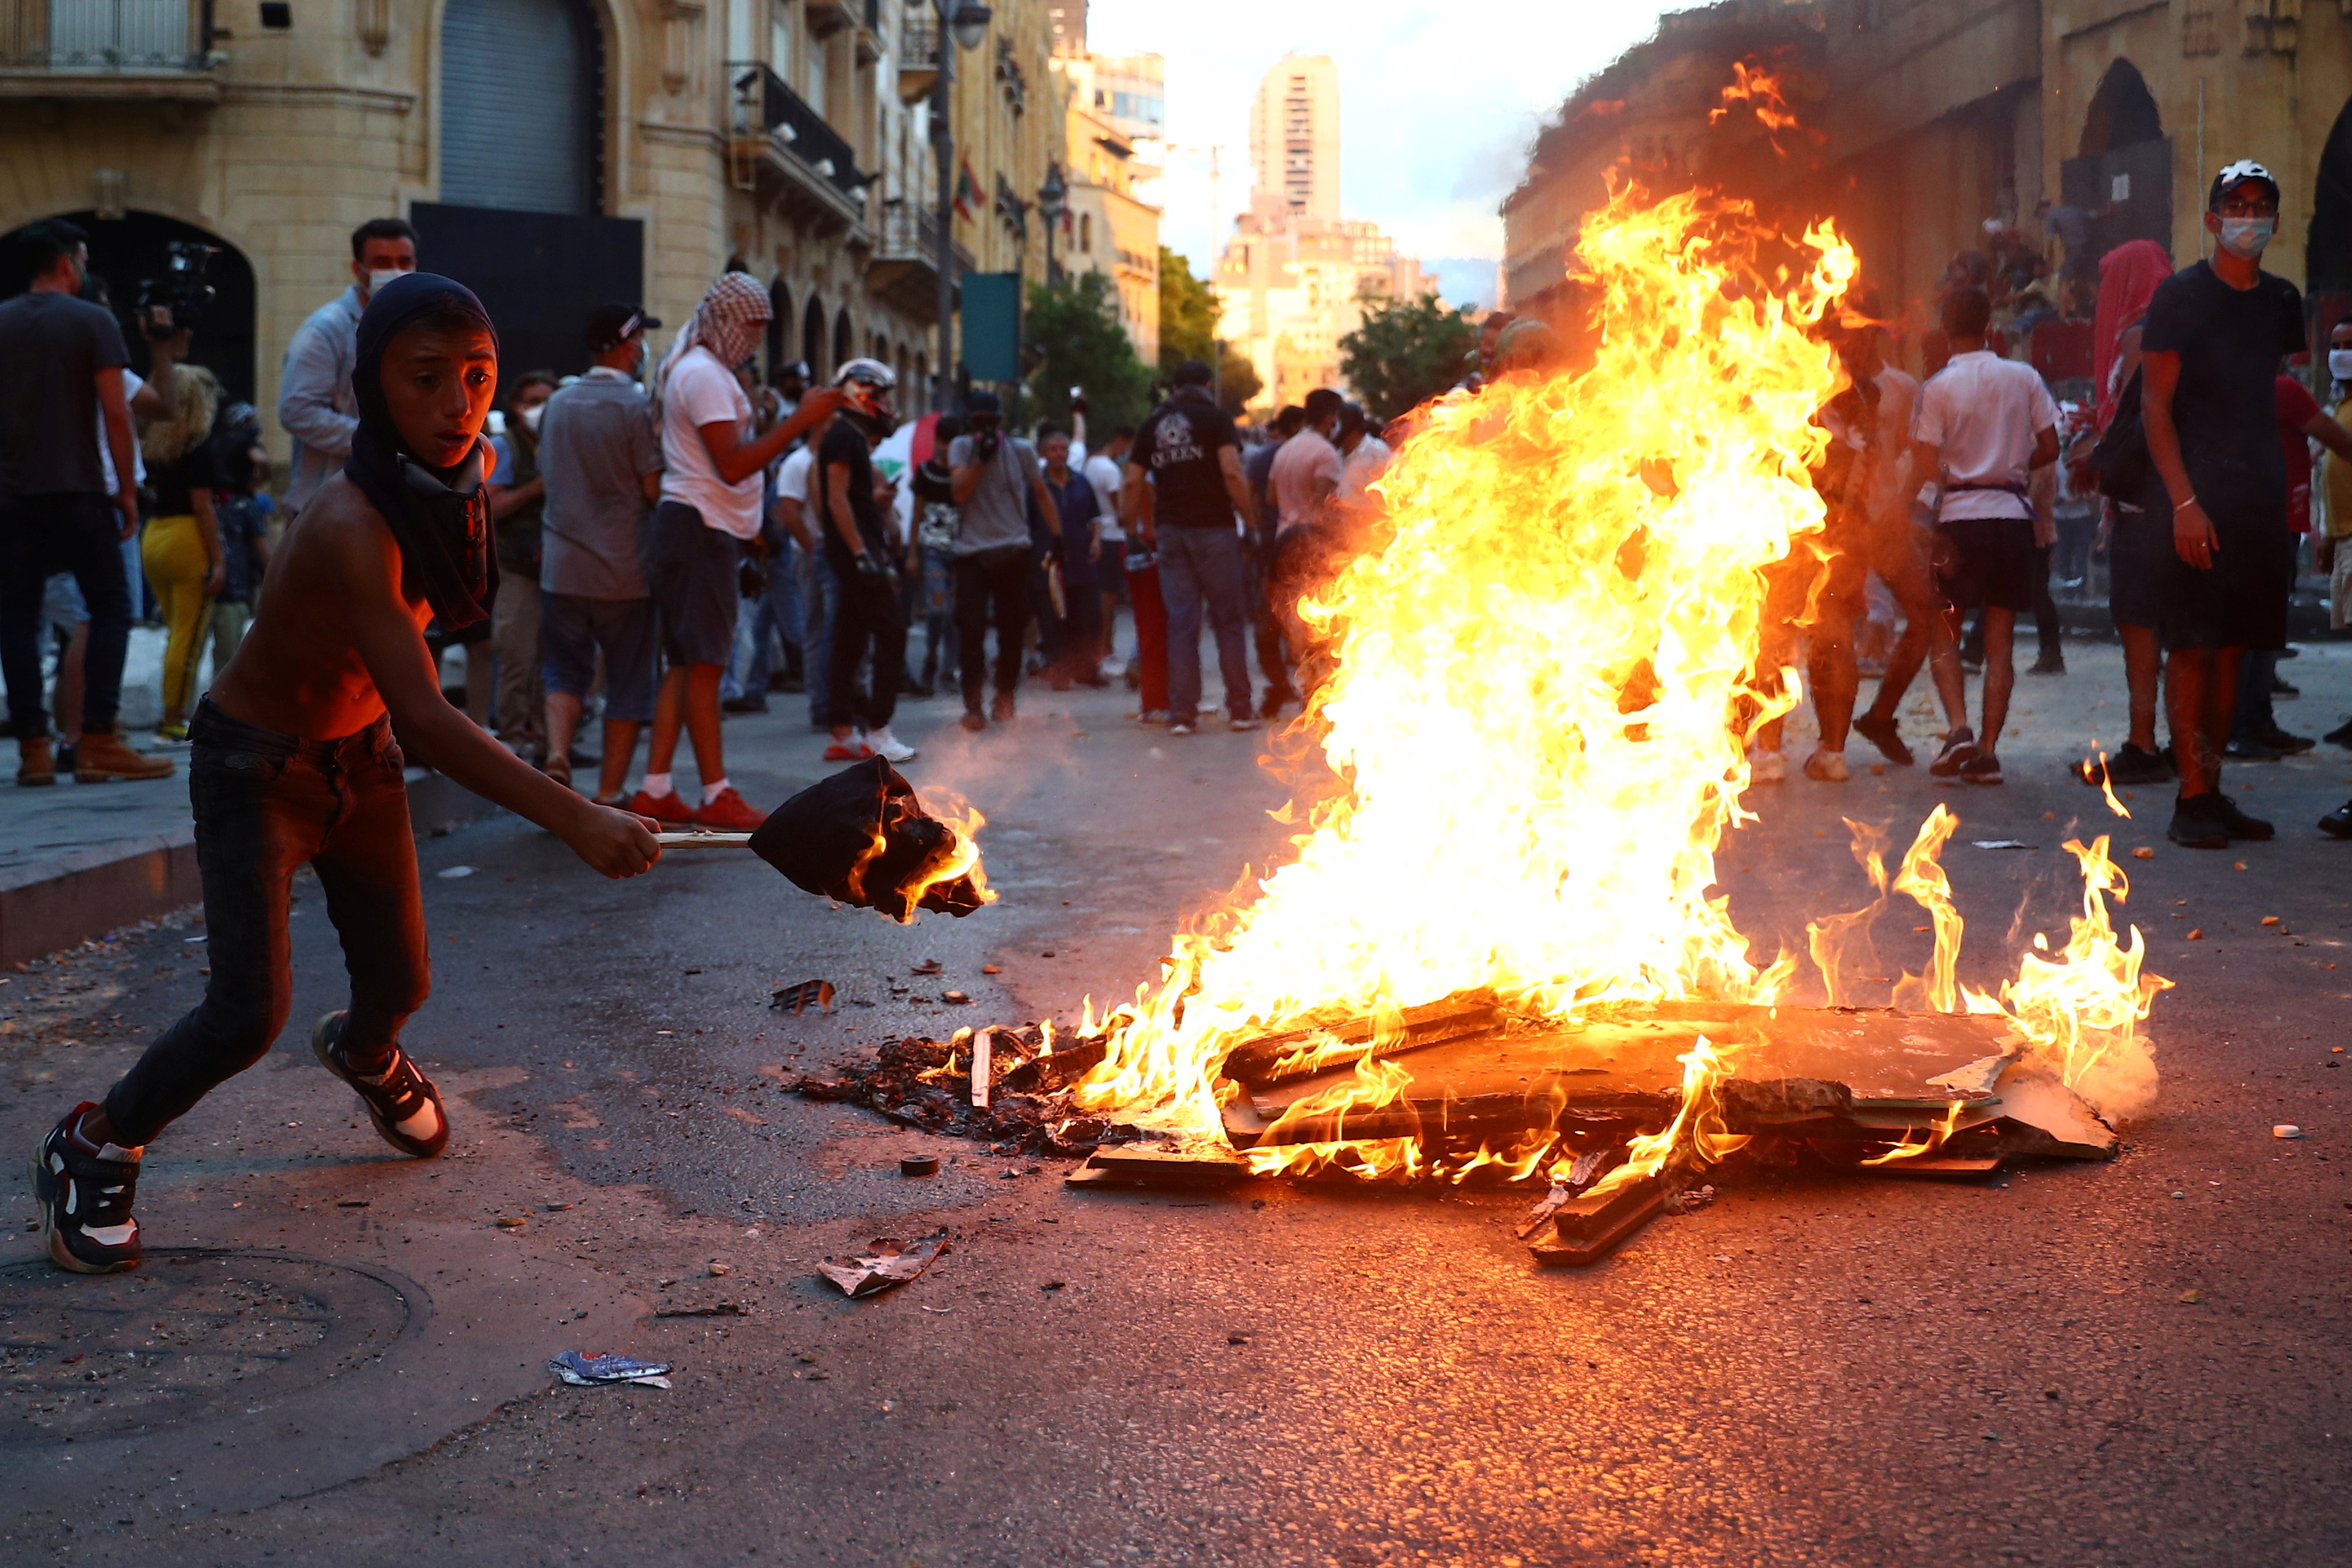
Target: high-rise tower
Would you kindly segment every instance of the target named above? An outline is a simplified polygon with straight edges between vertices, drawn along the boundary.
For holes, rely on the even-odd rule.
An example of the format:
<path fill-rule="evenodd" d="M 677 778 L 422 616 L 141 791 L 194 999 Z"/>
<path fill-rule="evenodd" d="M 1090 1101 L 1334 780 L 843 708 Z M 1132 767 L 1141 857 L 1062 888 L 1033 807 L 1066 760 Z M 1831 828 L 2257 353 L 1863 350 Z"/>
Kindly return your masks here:
<path fill-rule="evenodd" d="M 1339 102 L 1336 66 L 1328 56 L 1286 56 L 1264 77 L 1252 110 L 1250 148 L 1255 176 L 1252 209 L 1264 214 L 1275 209 L 1297 216 L 1339 220 L 1341 215 Z"/>

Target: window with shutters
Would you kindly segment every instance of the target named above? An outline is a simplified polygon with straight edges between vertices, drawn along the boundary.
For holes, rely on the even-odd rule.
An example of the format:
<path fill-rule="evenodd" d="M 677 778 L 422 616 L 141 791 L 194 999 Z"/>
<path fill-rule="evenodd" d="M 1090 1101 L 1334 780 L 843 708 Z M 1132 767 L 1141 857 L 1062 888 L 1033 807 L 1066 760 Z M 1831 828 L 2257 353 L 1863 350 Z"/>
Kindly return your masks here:
<path fill-rule="evenodd" d="M 583 0 L 447 0 L 441 36 L 440 200 L 452 205 L 580 215 L 594 215 L 601 205 L 602 40 Z"/>

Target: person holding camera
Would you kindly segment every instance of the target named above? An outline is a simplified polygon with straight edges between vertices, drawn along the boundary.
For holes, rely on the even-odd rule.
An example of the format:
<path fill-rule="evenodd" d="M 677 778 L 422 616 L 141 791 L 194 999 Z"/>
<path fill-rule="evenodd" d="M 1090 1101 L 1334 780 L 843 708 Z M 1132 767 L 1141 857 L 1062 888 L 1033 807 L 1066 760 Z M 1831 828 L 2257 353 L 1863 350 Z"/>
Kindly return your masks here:
<path fill-rule="evenodd" d="M 19 785 L 53 785 L 56 774 L 39 647 L 44 595 L 52 566 L 70 572 L 89 617 L 75 777 L 83 783 L 168 777 L 174 764 L 132 751 L 115 728 L 132 608 L 120 542 L 135 535 L 139 519 L 130 401 L 125 386 L 126 344 L 110 313 L 79 298 L 88 273 L 87 237 L 68 223 L 36 224 L 18 239 L 30 288 L 0 311 L 0 657 L 19 754 Z M 103 440 L 114 481 L 100 459 Z"/>
<path fill-rule="evenodd" d="M 965 730 L 982 731 L 991 719 L 1003 723 L 1013 719 L 1029 615 L 1029 584 L 1034 551 L 1027 507 L 1033 499 L 1049 531 L 1059 534 L 1062 521 L 1033 447 L 1003 432 L 1001 402 L 993 394 L 976 390 L 967 398 L 968 434 L 956 437 L 948 451 L 952 503 L 960 509 L 955 593 Z M 997 636 L 996 698 L 984 717 L 981 700 L 986 672 L 986 636 L 992 618 Z"/>

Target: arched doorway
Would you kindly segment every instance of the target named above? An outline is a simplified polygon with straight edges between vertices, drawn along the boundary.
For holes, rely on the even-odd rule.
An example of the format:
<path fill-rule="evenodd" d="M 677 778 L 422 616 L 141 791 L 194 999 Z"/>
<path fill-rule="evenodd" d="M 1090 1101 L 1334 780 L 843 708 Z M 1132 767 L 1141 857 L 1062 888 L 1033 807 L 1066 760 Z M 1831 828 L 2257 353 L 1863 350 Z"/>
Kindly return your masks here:
<path fill-rule="evenodd" d="M 813 294 L 807 302 L 803 322 L 803 357 L 808 363 L 813 384 L 824 384 L 830 364 L 826 354 L 826 337 L 825 318 L 819 300 Z"/>
<path fill-rule="evenodd" d="M 780 275 L 770 286 L 771 314 L 765 335 L 765 350 L 768 384 L 774 384 L 781 381 L 781 368 L 795 357 L 790 352 L 793 316 L 789 289 Z"/>
<path fill-rule="evenodd" d="M 212 247 L 205 266 L 205 281 L 215 296 L 198 318 L 191 361 L 212 371 L 221 383 L 227 401 L 252 402 L 256 395 L 255 353 L 256 290 L 252 267 L 234 246 L 200 227 L 160 214 L 134 211 L 110 219 L 87 210 L 55 215 L 88 234 L 90 273 L 106 286 L 107 302 L 121 323 L 132 370 L 142 376 L 149 371 L 149 351 L 131 314 L 144 283 L 168 278 L 173 243 Z M 0 289 L 0 296 L 22 292 L 25 279 L 10 277 Z M 14 254 L 14 234 L 0 238 L 0 254 Z"/>
<path fill-rule="evenodd" d="M 602 208 L 603 37 L 583 0 L 447 0 L 441 39 L 440 200 L 446 205 L 591 216 Z"/>
<path fill-rule="evenodd" d="M 2172 144 L 2164 134 L 2160 109 L 2138 69 L 2126 58 L 2112 62 L 2086 110 L 2077 156 L 2061 164 L 2063 203 L 2090 216 L 2092 244 L 2098 256 L 2131 239 L 2149 238 L 2172 247 Z"/>
<path fill-rule="evenodd" d="M 834 347 L 831 367 L 835 372 L 856 354 L 854 346 L 854 333 L 848 310 L 845 305 L 840 309 L 835 321 L 834 335 Z"/>
<path fill-rule="evenodd" d="M 2321 155 L 2306 241 L 2306 294 L 2352 295 L 2352 102 L 2337 117 Z"/>

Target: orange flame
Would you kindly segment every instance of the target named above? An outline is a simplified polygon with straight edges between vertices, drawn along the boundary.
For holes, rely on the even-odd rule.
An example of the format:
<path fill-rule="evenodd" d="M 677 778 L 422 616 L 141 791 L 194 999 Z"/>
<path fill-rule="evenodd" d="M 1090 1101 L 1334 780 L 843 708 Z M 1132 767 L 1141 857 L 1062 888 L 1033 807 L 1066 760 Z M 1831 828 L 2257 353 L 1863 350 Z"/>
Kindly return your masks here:
<path fill-rule="evenodd" d="M 1845 822 L 1853 835 L 1852 848 L 1857 861 L 1862 864 L 1877 894 L 1871 905 L 1847 914 L 1828 917 L 1808 923 L 1808 950 L 1822 975 L 1828 1006 L 1846 1005 L 1842 979 L 1846 964 L 1846 950 L 1858 935 L 1866 941 L 1868 929 L 1885 910 L 1889 898 L 1889 885 L 1884 861 L 1885 831 L 1845 818 Z"/>
<path fill-rule="evenodd" d="M 1881 1154 L 1860 1162 L 1863 1166 L 1881 1166 L 1921 1156 L 1939 1147 L 1949 1139 L 1956 1128 L 1966 1101 L 1956 1100 L 1949 1103 L 1945 1119 L 1920 1140 L 1914 1142 L 1907 1137 Z"/>
<path fill-rule="evenodd" d="M 1942 848 L 1958 825 L 1958 820 L 1939 802 L 1919 830 L 1911 847 L 1906 853 L 1892 884 L 1893 890 L 1909 895 L 1929 912 L 1936 942 L 1926 982 L 1907 975 L 1895 990 L 1895 1005 L 1915 1005 L 1923 997 L 1927 1010 L 1949 1013 L 1960 1010 L 1956 974 L 1964 923 L 1952 901 L 1949 882 L 1937 859 Z"/>
<path fill-rule="evenodd" d="M 1722 89 L 1720 105 L 1709 112 L 1709 123 L 1719 124 L 1728 116 L 1734 103 L 1747 103 L 1759 123 L 1773 132 L 1799 129 L 1800 121 L 1784 99 L 1781 77 L 1760 68 L 1753 68 L 1745 60 L 1733 63 L 1734 83 Z"/>
<path fill-rule="evenodd" d="M 1715 1164 L 1751 1142 L 1750 1136 L 1728 1133 L 1723 1121 L 1720 1083 L 1728 1071 L 1727 1058 L 1701 1035 L 1691 1050 L 1677 1058 L 1685 1068 L 1680 1107 L 1673 1122 L 1658 1134 L 1637 1136 L 1629 1142 L 1629 1158 L 1593 1185 L 1588 1195 L 1602 1196 L 1632 1181 L 1656 1173 L 1679 1153 L 1701 1164 Z M 1551 1172 L 1555 1180 L 1562 1179 L 1568 1173 L 1565 1162 Z"/>
<path fill-rule="evenodd" d="M 2025 1055 L 2044 1064 L 2109 1121 L 2124 1120 L 2143 1112 L 2154 1101 L 2157 1071 L 2139 1027 L 2148 1017 L 2155 996 L 2172 983 L 2141 970 L 2145 946 L 2137 926 L 2130 929 L 2128 945 L 2117 943 L 2104 895 L 2124 902 L 2129 888 L 2124 874 L 2108 854 L 2109 838 L 2102 834 L 2089 847 L 2070 839 L 2063 847 L 2079 860 L 2085 882 L 2082 913 L 2072 920 L 2070 939 L 2062 955 L 2053 959 L 2031 952 L 2022 956 L 2018 977 L 2002 987 L 2000 1009 L 2030 1043 Z"/>

